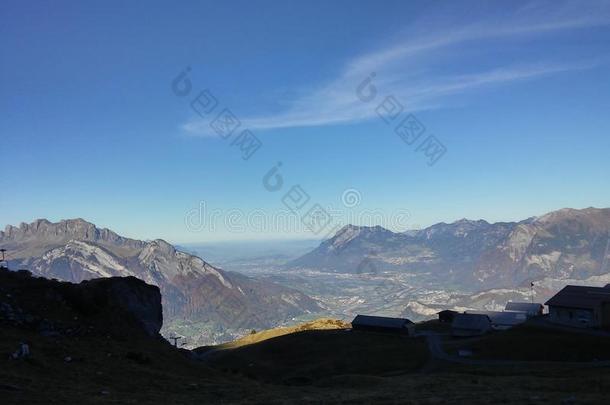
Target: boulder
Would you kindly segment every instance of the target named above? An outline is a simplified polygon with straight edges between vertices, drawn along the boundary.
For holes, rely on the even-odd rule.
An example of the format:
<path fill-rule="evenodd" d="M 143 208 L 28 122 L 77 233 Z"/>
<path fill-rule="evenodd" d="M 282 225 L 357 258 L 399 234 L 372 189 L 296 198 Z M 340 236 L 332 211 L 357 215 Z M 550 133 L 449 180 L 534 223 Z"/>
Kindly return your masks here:
<path fill-rule="evenodd" d="M 149 336 L 157 336 L 163 324 L 161 293 L 157 286 L 150 285 L 134 277 L 113 277 L 109 278 L 89 280 L 81 283 L 86 302 L 92 303 L 93 307 L 101 310 L 105 307 L 117 315 L 128 315 L 132 317 L 131 321 L 135 321 Z"/>

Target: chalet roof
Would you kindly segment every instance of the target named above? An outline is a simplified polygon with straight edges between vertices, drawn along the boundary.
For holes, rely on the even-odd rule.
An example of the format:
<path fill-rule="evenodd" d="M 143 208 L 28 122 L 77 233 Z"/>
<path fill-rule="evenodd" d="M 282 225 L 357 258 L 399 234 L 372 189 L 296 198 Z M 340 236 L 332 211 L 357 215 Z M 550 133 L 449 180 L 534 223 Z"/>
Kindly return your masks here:
<path fill-rule="evenodd" d="M 376 327 L 398 329 L 402 329 L 414 323 L 408 319 L 400 318 L 383 317 L 379 316 L 357 315 L 352 322 L 352 326 L 363 326 Z"/>
<path fill-rule="evenodd" d="M 497 325 L 513 326 L 524 322 L 528 319 L 524 312 L 496 311 L 467 311 L 466 314 L 475 314 L 486 315 L 490 320 L 492 324 Z"/>
<path fill-rule="evenodd" d="M 485 314 L 463 313 L 457 313 L 453 319 L 452 328 L 464 329 L 477 330 L 484 329 L 488 329 L 491 325 L 491 321 L 489 317 Z"/>
<path fill-rule="evenodd" d="M 519 311 L 534 314 L 539 312 L 543 307 L 541 303 L 514 302 L 507 302 L 505 309 L 507 311 Z"/>
<path fill-rule="evenodd" d="M 585 286 L 578 286 L 568 285 L 561 290 L 554 296 L 545 303 L 546 305 L 573 308 L 590 309 L 597 308 L 603 304 L 601 303 L 610 302 L 610 288 Z"/>

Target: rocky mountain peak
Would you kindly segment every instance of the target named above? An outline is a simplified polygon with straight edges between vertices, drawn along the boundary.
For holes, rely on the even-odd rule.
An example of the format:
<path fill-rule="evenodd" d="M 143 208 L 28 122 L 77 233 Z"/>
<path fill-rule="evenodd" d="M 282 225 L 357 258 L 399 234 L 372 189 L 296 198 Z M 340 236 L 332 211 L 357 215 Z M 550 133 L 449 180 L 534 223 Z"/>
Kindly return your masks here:
<path fill-rule="evenodd" d="M 583 279 L 607 273 L 610 269 L 610 209 L 587 208 L 583 209 L 565 209 L 552 212 L 534 220 L 530 219 L 518 222 L 503 222 L 489 223 L 484 220 L 461 219 L 452 223 L 438 223 L 420 231 L 411 231 L 400 234 L 369 228 L 347 226 L 319 248 L 291 262 L 292 268 L 338 271 L 349 273 L 358 272 L 358 265 L 366 259 L 373 261 L 376 268 L 421 274 L 430 274 L 431 279 L 445 283 L 449 280 L 469 288 L 476 284 L 486 287 L 513 287 L 529 280 L 536 280 L 547 277 Z"/>
<path fill-rule="evenodd" d="M 437 237 L 465 237 L 471 232 L 480 230 L 490 226 L 488 222 L 484 220 L 471 220 L 464 218 L 451 223 L 442 222 L 431 226 L 423 230 L 419 235 L 429 239 Z"/>
<path fill-rule="evenodd" d="M 95 236 L 97 229 L 94 225 L 80 218 L 74 219 L 62 220 L 56 223 L 53 223 L 45 219 L 38 219 L 30 223 L 22 223 L 17 227 L 7 225 L 4 232 L 0 232 L 0 238 L 17 240 L 21 238 L 37 237 L 42 238 L 53 238 L 64 237 L 67 239 L 81 238 L 90 239 Z"/>
<path fill-rule="evenodd" d="M 175 247 L 164 240 L 160 239 L 156 239 L 147 243 L 146 249 L 154 250 L 158 254 L 169 257 L 175 255 L 176 251 Z"/>
<path fill-rule="evenodd" d="M 82 219 L 70 219 L 55 223 L 45 220 L 39 220 L 16 227 L 8 226 L 7 231 L 0 233 L 0 246 L 10 251 L 9 268 L 26 268 L 39 276 L 74 282 L 119 276 L 132 276 L 158 287 L 163 295 L 164 309 L 168 323 L 165 329 L 180 328 L 183 321 L 204 323 L 206 327 L 189 330 L 194 342 L 202 338 L 201 344 L 242 333 L 249 328 L 264 328 L 320 309 L 316 301 L 298 291 L 268 282 L 261 282 L 239 274 L 226 272 L 207 263 L 200 258 L 178 250 L 169 243 L 161 239 L 143 241 L 125 238 L 107 229 L 100 228 Z M 145 311 L 147 302 L 128 301 L 124 303 L 138 313 Z M 152 330 L 156 328 L 154 315 L 144 326 Z M 112 289 L 119 297 L 127 287 L 122 285 Z M 106 285 L 97 281 L 90 281 L 89 285 Z"/>
<path fill-rule="evenodd" d="M 532 224 L 552 232 L 557 232 L 562 234 L 569 233 L 581 234 L 583 232 L 588 232 L 599 235 L 607 235 L 609 231 L 608 226 L 610 222 L 610 208 L 599 209 L 599 208 L 590 207 L 585 209 L 573 209 L 567 208 L 554 211 L 539 217 Z"/>
<path fill-rule="evenodd" d="M 337 232 L 334 237 L 330 239 L 330 245 L 335 249 L 339 249 L 341 248 L 354 239 L 360 234 L 362 228 L 352 225 L 346 225 Z"/>
<path fill-rule="evenodd" d="M 375 238 L 384 238 L 393 235 L 394 233 L 378 225 L 370 227 L 368 226 L 358 226 L 349 224 L 343 227 L 328 241 L 332 248 L 337 249 L 341 249 L 354 240 L 358 238 L 364 238 L 368 239 Z"/>
<path fill-rule="evenodd" d="M 536 217 L 536 221 L 542 223 L 547 223 L 556 221 L 560 221 L 570 219 L 581 218 L 593 216 L 599 217 L 600 216 L 610 216 L 610 208 L 601 209 L 593 207 L 589 207 L 584 209 L 579 209 L 565 208 L 550 212 L 537 218 Z"/>
<path fill-rule="evenodd" d="M 552 222 L 553 221 L 560 220 L 577 215 L 579 211 L 574 209 L 568 208 L 565 208 L 550 212 L 537 218 L 537 222 L 544 223 Z"/>
<path fill-rule="evenodd" d="M 144 247 L 144 242 L 122 237 L 106 228 L 99 228 L 95 225 L 81 218 L 62 220 L 58 222 L 51 222 L 46 219 L 38 219 L 30 223 L 21 223 L 18 227 L 7 225 L 4 232 L 0 232 L 0 242 L 6 245 L 11 249 L 13 257 L 18 258 L 40 255 L 44 251 L 60 247 L 73 240 L 93 242 L 101 244 L 114 251 L 121 250 L 121 253 L 134 252 Z"/>

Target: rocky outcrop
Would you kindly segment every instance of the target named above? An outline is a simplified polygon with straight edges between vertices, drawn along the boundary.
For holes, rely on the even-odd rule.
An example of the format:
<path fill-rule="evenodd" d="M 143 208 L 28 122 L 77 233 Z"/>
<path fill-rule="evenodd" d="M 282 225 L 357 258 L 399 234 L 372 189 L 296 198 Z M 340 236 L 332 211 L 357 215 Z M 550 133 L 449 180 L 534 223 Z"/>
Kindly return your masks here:
<path fill-rule="evenodd" d="M 16 272 L 3 269 L 0 272 L 0 323 L 33 329 L 45 335 L 79 335 L 96 333 L 125 335 L 142 334 L 157 338 L 163 323 L 162 312 L 161 295 L 158 287 L 147 284 L 133 277 L 98 279 L 87 281 L 77 284 L 55 281 L 33 276 L 27 271 Z"/>
<path fill-rule="evenodd" d="M 52 223 L 46 220 L 37 220 L 30 224 L 22 224 L 18 227 L 7 226 L 5 231 L 0 233 L 0 246 L 9 250 L 12 268 L 26 267 L 37 275 L 76 283 L 96 278 L 125 277 L 135 277 L 159 288 L 162 295 L 166 334 L 178 333 L 174 330 L 167 330 L 174 324 L 179 324 L 179 333 L 186 335 L 184 324 L 192 324 L 192 331 L 209 331 L 208 341 L 214 341 L 216 336 L 243 334 L 244 330 L 268 328 L 307 313 L 316 312 L 321 309 L 317 302 L 301 292 L 268 282 L 261 282 L 241 275 L 216 268 L 197 256 L 182 252 L 164 240 L 140 241 L 122 237 L 107 229 L 101 229 L 81 219 L 74 219 Z"/>
<path fill-rule="evenodd" d="M 108 311 L 127 315 L 148 334 L 152 336 L 158 335 L 163 324 L 161 297 L 160 288 L 145 283 L 134 277 L 112 277 L 81 282 L 82 297 L 103 311 Z"/>

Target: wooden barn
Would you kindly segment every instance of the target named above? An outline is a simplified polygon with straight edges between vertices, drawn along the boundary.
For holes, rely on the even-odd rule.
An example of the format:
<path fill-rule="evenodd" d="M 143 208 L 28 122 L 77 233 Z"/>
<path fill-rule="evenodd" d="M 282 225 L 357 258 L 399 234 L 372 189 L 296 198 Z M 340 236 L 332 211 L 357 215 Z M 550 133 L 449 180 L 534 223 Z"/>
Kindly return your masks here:
<path fill-rule="evenodd" d="M 400 334 L 411 335 L 413 334 L 413 329 L 414 323 L 408 319 L 376 316 L 361 315 L 357 315 L 352 322 L 352 330 Z"/>
<path fill-rule="evenodd" d="M 453 321 L 454 317 L 458 312 L 457 311 L 449 310 L 443 310 L 437 313 L 439 321 L 445 323 L 450 323 Z"/>
<path fill-rule="evenodd" d="M 552 322 L 574 327 L 589 328 L 599 328 L 610 329 L 610 286 L 602 287 L 578 286 L 568 285 L 561 290 L 554 296 L 545 303 L 549 308 L 549 320 Z"/>
<path fill-rule="evenodd" d="M 490 318 L 485 314 L 457 313 L 454 317 L 451 327 L 452 327 L 452 336 L 459 337 L 479 336 L 489 332 L 492 328 L 492 324 Z"/>
<path fill-rule="evenodd" d="M 508 311 L 466 311 L 467 314 L 475 314 L 486 315 L 490 320 L 492 329 L 497 330 L 504 330 L 509 329 L 517 325 L 525 322 L 528 318 L 526 312 Z"/>

